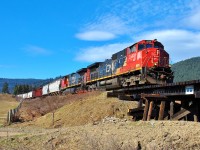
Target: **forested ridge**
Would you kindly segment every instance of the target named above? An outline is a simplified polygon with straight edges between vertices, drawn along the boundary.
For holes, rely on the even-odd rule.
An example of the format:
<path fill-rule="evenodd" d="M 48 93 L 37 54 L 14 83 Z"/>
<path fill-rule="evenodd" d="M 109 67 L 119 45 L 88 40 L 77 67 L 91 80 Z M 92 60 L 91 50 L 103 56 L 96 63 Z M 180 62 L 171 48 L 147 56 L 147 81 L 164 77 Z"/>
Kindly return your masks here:
<path fill-rule="evenodd" d="M 200 79 L 200 57 L 192 57 L 194 58 L 187 59 L 183 61 L 178 62 L 172 65 L 172 69 L 174 72 L 174 82 L 188 81 L 192 80 L 196 80 Z"/>

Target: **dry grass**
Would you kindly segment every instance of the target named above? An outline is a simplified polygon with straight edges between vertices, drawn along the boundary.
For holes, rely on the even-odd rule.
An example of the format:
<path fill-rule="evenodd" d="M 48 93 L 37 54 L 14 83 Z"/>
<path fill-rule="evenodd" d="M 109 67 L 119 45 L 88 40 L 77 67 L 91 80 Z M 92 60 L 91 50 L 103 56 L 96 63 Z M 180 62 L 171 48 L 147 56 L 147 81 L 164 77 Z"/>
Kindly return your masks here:
<path fill-rule="evenodd" d="M 131 117 L 127 116 L 128 109 L 136 107 L 136 102 L 130 102 L 120 101 L 116 98 L 107 98 L 107 92 L 95 91 L 88 93 L 78 95 L 78 94 L 73 95 L 59 96 L 49 97 L 41 99 L 42 98 L 23 102 L 22 107 L 19 112 L 20 112 L 19 117 L 22 121 L 34 121 L 30 123 L 38 126 L 45 127 L 52 127 L 73 126 L 84 125 L 90 123 L 96 124 L 97 123 L 106 117 L 112 116 L 123 119 L 121 118 L 131 119 Z"/>
<path fill-rule="evenodd" d="M 0 125 L 1 127 L 4 123 L 7 116 L 7 114 L 10 108 L 11 109 L 12 109 L 18 106 L 19 102 L 16 101 L 15 98 L 12 97 L 12 95 L 4 94 L 0 94 Z"/>
<path fill-rule="evenodd" d="M 54 126 L 58 127 L 63 126 L 73 126 L 84 125 L 90 123 L 96 124 L 97 123 L 106 117 L 111 116 L 112 116 L 123 119 L 122 118 L 130 119 L 130 118 L 127 114 L 129 108 L 133 108 L 137 105 L 133 102 L 128 102 L 120 101 L 116 98 L 107 98 L 106 96 L 106 92 L 102 92 L 104 93 L 94 93 L 90 95 L 92 96 L 86 97 L 85 98 L 85 99 L 74 101 L 66 105 L 55 111 L 54 118 Z M 44 116 L 37 119 L 34 123 L 34 124 L 45 127 L 51 127 L 53 123 L 53 113 L 51 112 Z"/>

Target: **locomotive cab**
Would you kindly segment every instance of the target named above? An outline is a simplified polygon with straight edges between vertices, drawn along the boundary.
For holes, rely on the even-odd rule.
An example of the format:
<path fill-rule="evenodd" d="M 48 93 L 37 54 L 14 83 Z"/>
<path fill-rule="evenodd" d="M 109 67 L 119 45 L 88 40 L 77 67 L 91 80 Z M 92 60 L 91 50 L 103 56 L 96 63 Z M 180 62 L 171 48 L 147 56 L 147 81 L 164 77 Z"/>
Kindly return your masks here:
<path fill-rule="evenodd" d="M 123 79 L 126 80 L 122 82 L 126 83 L 123 85 L 132 85 L 149 83 L 154 84 L 160 84 L 168 82 L 172 82 L 173 78 L 173 72 L 172 72 L 170 67 L 169 66 L 169 54 L 164 50 L 164 46 L 159 42 L 155 39 L 156 40 L 143 40 L 136 43 L 131 46 L 126 48 L 126 59 L 122 67 L 121 67 L 116 71 L 124 75 L 128 75 Z"/>
<path fill-rule="evenodd" d="M 164 50 L 164 46 L 159 42 L 156 40 L 154 40 L 154 44 L 153 46 L 156 52 L 155 53 L 154 60 L 155 64 L 153 65 L 160 67 L 169 67 L 169 54 Z"/>
<path fill-rule="evenodd" d="M 141 59 L 143 74 L 145 74 L 148 79 L 152 81 L 149 81 L 150 82 L 154 83 L 172 82 L 173 78 L 173 73 L 171 70 L 169 63 L 169 54 L 164 50 L 164 46 L 159 42 L 155 39 L 156 40 L 145 40 L 138 42 L 138 55 L 141 55 L 142 61 Z M 153 79 L 154 80 L 156 81 L 153 82 Z"/>
<path fill-rule="evenodd" d="M 159 42 L 156 40 L 143 40 L 127 48 L 127 59 L 125 64 L 124 67 L 126 66 L 128 71 L 134 70 L 138 70 L 144 67 L 146 68 L 150 68 L 155 66 L 160 67 L 169 67 L 169 54 L 164 50 L 164 46 Z"/>

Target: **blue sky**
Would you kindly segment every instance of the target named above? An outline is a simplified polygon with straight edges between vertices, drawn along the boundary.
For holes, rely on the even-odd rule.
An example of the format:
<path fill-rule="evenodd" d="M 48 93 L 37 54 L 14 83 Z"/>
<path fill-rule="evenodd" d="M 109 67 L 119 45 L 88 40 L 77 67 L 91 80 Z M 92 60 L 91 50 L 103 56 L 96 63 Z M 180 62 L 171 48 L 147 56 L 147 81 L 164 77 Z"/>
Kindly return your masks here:
<path fill-rule="evenodd" d="M 58 0 L 0 0 L 0 49 L 1 53 L 0 64 L 0 78 L 32 78 L 43 79 L 71 73 L 96 61 L 103 61 L 107 58 L 110 58 L 112 54 L 123 49 L 128 46 L 138 41 L 145 39 L 157 39 L 164 44 L 166 50 L 170 55 L 170 61 L 174 63 L 191 57 L 200 56 L 200 0 L 170 0 L 166 1 L 160 0 Z"/>

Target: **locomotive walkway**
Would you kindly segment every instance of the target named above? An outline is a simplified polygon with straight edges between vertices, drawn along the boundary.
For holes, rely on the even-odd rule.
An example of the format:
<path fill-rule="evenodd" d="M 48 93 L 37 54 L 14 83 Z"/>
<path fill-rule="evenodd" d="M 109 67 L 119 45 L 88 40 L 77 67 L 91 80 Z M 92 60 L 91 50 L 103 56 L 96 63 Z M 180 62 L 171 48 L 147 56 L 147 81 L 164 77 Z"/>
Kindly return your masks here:
<path fill-rule="evenodd" d="M 141 120 L 148 121 L 152 119 L 159 120 L 180 120 L 193 121 L 200 122 L 200 80 L 195 80 L 193 81 L 171 83 L 160 85 L 152 85 L 127 88 L 116 90 L 111 91 L 113 92 L 108 92 L 108 97 L 112 96 L 117 97 L 121 100 L 138 101 L 138 108 L 128 110 L 128 114 L 132 116 L 134 120 Z"/>

